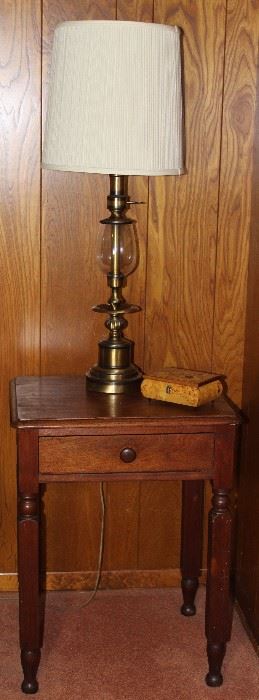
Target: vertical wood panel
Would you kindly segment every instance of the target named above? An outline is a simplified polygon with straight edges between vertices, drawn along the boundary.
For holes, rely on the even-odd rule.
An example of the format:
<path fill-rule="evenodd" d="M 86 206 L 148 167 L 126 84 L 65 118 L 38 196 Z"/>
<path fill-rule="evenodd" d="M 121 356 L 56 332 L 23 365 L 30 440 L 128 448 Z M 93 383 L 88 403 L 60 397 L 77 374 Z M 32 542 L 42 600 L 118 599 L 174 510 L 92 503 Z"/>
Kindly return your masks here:
<path fill-rule="evenodd" d="M 108 571 L 137 569 L 138 563 L 138 535 L 139 513 L 139 486 L 135 481 L 126 483 L 112 483 L 106 484 L 106 492 L 105 499 L 106 507 L 105 530 L 105 541 L 103 565 L 103 569 Z"/>
<path fill-rule="evenodd" d="M 228 0 L 227 9 L 225 75 L 220 188 L 219 225 L 215 306 L 215 322 L 213 352 L 213 366 L 226 373 L 231 397 L 237 404 L 241 404 L 244 349 L 247 277 L 251 210 L 252 154 L 254 131 L 255 98 L 256 92 L 256 69 L 258 45 L 259 11 L 259 4 L 257 0 Z"/>
<path fill-rule="evenodd" d="M 154 3 L 154 21 L 179 25 L 183 32 L 184 80 L 186 143 L 186 174 L 178 178 L 151 178 L 150 183 L 150 197 L 145 345 L 145 370 L 150 371 L 170 365 L 211 370 L 217 221 L 224 48 L 225 34 L 225 0 L 215 0 L 211 2 L 191 3 L 187 0 L 180 2 L 170 2 L 165 0 Z M 179 561 L 180 533 L 181 491 L 178 483 L 164 484 L 141 485 L 140 548 L 139 556 L 143 566 L 175 567 Z M 161 549 L 146 541 L 150 523 L 155 519 L 154 530 L 161 534 Z M 205 512 L 207 515 L 212 491 L 206 488 Z M 171 540 L 165 538 L 165 531 L 171 532 Z M 205 531 L 204 562 L 207 537 Z M 207 521 L 205 517 L 205 527 L 207 531 Z"/>
<path fill-rule="evenodd" d="M 180 562 L 180 536 L 181 514 L 181 495 L 180 482 L 149 482 L 141 485 L 140 517 L 139 524 L 139 554 L 138 565 L 140 569 L 160 569 L 179 568 Z"/>
<path fill-rule="evenodd" d="M 31 374 L 39 372 L 39 320 L 40 298 L 39 294 L 40 236 L 39 214 L 40 208 L 40 68 L 41 29 L 40 24 L 40 1 L 26 2 L 15 0 L 11 3 L 3 0 L 0 6 L 0 140 L 1 160 L 0 183 L 0 286 L 1 308 L 0 337 L 0 422 L 1 426 L 0 455 L 1 478 L 0 483 L 1 514 L 0 533 L 0 571 L 15 571 L 16 553 L 15 525 L 16 521 L 15 463 L 15 435 L 9 425 L 9 379 L 17 374 Z"/>
<path fill-rule="evenodd" d="M 255 115 L 256 93 L 258 98 L 258 81 L 256 90 L 256 79 L 258 68 L 259 0 L 228 0 L 227 27 L 222 145 L 218 251 L 217 264 L 217 281 L 215 305 L 214 362 L 219 370 L 223 368 L 227 376 L 230 395 L 241 406 L 243 382 L 243 406 L 249 416 L 249 425 L 245 431 L 239 490 L 237 580 L 237 592 L 241 606 L 251 627 L 259 640 L 259 612 L 258 607 L 259 591 L 258 556 L 259 487 L 257 457 L 258 447 L 258 407 L 259 397 L 258 374 L 258 284 L 259 273 L 258 240 L 258 113 L 255 130 Z M 246 347 L 244 352 L 246 315 L 247 313 Z M 248 281 L 248 299 L 246 305 L 247 277 Z M 253 172 L 253 141 L 255 145 Z M 248 278 L 248 264 L 250 256 L 250 272 Z M 251 211 L 251 194 L 253 187 L 253 194 Z"/>
<path fill-rule="evenodd" d="M 153 18 L 153 4 L 154 0 L 117 0 L 117 13 L 116 18 L 119 20 L 126 20 L 148 22 L 152 22 Z"/>
<path fill-rule="evenodd" d="M 248 622 L 259 644 L 259 503 L 259 477 L 258 464 L 259 442 L 259 366 L 258 362 L 259 352 L 259 327 L 258 320 L 259 296 L 259 148 L 259 54 L 257 60 L 257 103 L 255 125 L 255 134 L 253 154 L 253 167 L 251 213 L 251 232 L 249 258 L 246 333 L 244 362 L 243 409 L 248 417 L 249 421 L 244 432 L 244 446 L 240 471 L 239 500 L 237 574 L 237 595 Z"/>
<path fill-rule="evenodd" d="M 101 504 L 98 484 L 88 484 L 87 490 L 80 484 L 59 484 L 59 489 L 47 486 L 44 496 L 43 522 L 43 545 L 42 549 L 43 561 L 43 568 L 50 572 L 85 571 L 96 571 L 98 562 L 99 543 L 101 528 Z"/>
<path fill-rule="evenodd" d="M 154 21 L 180 25 L 183 31 L 184 77 L 186 140 L 186 174 L 180 177 L 152 178 L 150 204 L 147 301 L 146 346 L 145 366 L 148 370 L 170 365 L 210 370 L 211 361 L 217 221 L 223 72 L 225 28 L 225 0 L 215 0 L 208 2 L 191 3 L 187 0 L 169 3 L 165 0 L 155 3 Z"/>

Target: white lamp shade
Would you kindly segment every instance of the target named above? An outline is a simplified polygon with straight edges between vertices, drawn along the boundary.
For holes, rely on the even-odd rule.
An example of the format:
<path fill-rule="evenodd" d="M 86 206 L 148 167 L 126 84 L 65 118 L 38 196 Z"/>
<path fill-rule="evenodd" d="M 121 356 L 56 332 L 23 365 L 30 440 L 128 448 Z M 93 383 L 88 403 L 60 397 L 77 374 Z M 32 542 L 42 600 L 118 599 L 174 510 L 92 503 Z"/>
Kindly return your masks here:
<path fill-rule="evenodd" d="M 180 31 L 178 27 L 151 23 L 95 20 L 88 21 L 64 22 L 55 30 L 43 162 L 43 167 L 69 171 L 123 174 L 166 175 L 181 174 L 183 170 L 182 141 L 182 108 Z"/>

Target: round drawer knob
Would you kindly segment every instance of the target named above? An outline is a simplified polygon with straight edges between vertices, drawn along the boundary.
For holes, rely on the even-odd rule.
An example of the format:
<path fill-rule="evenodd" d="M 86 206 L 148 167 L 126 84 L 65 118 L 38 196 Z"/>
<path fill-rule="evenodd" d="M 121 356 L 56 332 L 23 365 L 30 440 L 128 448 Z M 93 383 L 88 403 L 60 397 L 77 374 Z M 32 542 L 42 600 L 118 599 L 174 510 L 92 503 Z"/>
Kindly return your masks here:
<path fill-rule="evenodd" d="M 120 456 L 121 460 L 127 463 L 130 462 L 134 461 L 136 457 L 136 453 L 134 449 L 132 448 L 127 447 L 122 450 L 121 449 Z"/>

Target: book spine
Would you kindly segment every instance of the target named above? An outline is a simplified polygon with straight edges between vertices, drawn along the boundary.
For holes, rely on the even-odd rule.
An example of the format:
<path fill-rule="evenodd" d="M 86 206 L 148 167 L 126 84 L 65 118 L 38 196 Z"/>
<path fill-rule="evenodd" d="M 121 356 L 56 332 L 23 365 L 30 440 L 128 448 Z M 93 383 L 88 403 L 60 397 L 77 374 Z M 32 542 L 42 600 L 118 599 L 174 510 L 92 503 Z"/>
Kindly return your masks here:
<path fill-rule="evenodd" d="M 217 381 L 209 383 L 200 387 L 199 388 L 198 397 L 198 401 L 197 405 L 199 406 L 214 400 L 220 396 L 223 390 L 223 388 L 222 384 L 218 379 Z"/>

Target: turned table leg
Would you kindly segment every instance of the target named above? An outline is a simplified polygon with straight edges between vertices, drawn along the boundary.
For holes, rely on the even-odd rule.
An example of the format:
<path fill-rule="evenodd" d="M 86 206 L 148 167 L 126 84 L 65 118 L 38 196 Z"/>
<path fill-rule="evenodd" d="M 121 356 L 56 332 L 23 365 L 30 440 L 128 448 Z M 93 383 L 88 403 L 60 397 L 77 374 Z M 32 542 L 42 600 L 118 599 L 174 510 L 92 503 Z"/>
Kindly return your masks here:
<path fill-rule="evenodd" d="M 194 602 L 195 597 L 198 586 L 198 578 L 200 574 L 202 551 L 203 502 L 204 482 L 199 480 L 182 481 L 182 523 L 181 546 L 181 566 L 182 578 L 181 583 L 184 601 L 181 609 L 181 613 L 186 616 L 191 616 L 195 614 L 196 610 Z"/>
<path fill-rule="evenodd" d="M 19 584 L 19 613 L 20 633 L 21 661 L 24 674 L 24 679 L 21 687 L 23 692 L 29 694 L 37 693 L 38 683 L 36 678 L 40 657 L 40 597 L 39 574 L 39 489 L 36 476 L 37 462 L 37 446 L 34 435 L 30 436 L 28 431 L 21 431 L 18 447 L 18 486 L 19 490 L 18 511 L 18 562 Z M 35 465 L 34 456 L 36 461 Z"/>
<path fill-rule="evenodd" d="M 206 677 L 206 684 L 214 687 L 222 685 L 223 680 L 221 668 L 226 649 L 226 642 L 230 640 L 232 623 L 233 605 L 232 600 L 230 575 L 232 543 L 232 516 L 229 506 L 229 499 L 228 490 L 213 488 L 212 508 L 209 514 L 208 566 L 207 592 L 206 603 L 206 630 L 209 671 Z"/>
<path fill-rule="evenodd" d="M 35 693 L 38 689 L 38 684 L 36 678 L 37 671 L 40 659 L 39 624 L 39 558 L 38 554 L 39 544 L 39 499 L 37 495 L 20 494 L 19 503 L 18 534 L 19 556 L 19 592 L 20 614 L 20 631 L 21 659 L 24 675 L 24 680 L 22 684 L 22 690 L 26 693 Z"/>

